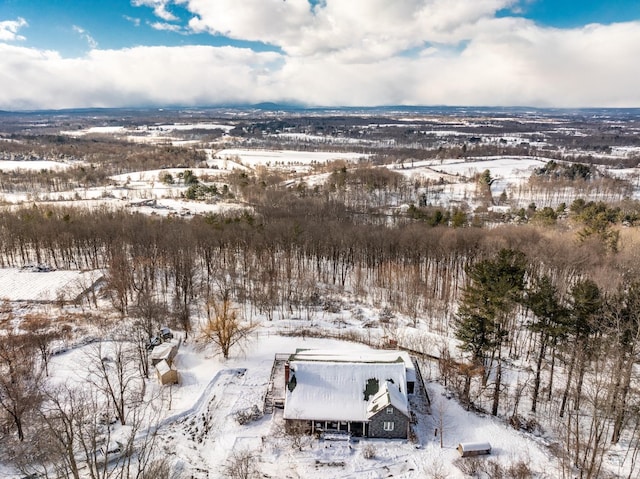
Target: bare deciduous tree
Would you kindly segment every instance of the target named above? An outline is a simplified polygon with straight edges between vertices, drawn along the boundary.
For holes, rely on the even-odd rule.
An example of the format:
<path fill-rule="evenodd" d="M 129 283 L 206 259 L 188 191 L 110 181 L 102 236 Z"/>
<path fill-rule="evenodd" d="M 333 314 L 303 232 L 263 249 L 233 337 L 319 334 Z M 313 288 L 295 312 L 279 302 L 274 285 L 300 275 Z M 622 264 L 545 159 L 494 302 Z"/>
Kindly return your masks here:
<path fill-rule="evenodd" d="M 208 303 L 210 313 L 208 315 L 207 321 L 202 330 L 202 334 L 205 339 L 214 343 L 221 351 L 225 359 L 228 359 L 231 347 L 238 344 L 247 339 L 248 335 L 255 329 L 255 325 L 243 323 L 239 317 L 237 312 L 232 306 L 228 291 L 225 291 L 221 296 L 220 301 L 212 300 Z"/>
<path fill-rule="evenodd" d="M 50 320 L 43 314 L 31 314 L 26 315 L 22 323 L 22 327 L 29 332 L 30 341 L 40 354 L 40 358 L 42 362 L 46 376 L 49 376 L 49 372 L 48 367 L 51 354 L 51 343 L 60 337 L 60 333 L 52 329 Z"/>
<path fill-rule="evenodd" d="M 0 340 L 0 407 L 10 416 L 20 441 L 24 441 L 24 420 L 26 415 L 37 408 L 41 401 L 40 387 L 44 377 L 42 364 L 38 360 L 31 341 L 27 335 L 20 335 L 10 332 Z"/>
<path fill-rule="evenodd" d="M 230 479 L 253 479 L 259 477 L 260 475 L 257 465 L 258 460 L 258 456 L 250 451 L 246 450 L 244 451 L 235 451 L 230 455 L 224 468 L 224 476 Z"/>
<path fill-rule="evenodd" d="M 139 479 L 145 477 L 164 477 L 159 473 L 153 476 L 150 471 L 166 471 L 166 464 L 162 467 L 162 461 L 158 461 L 157 446 L 157 433 L 159 410 L 154 405 L 158 397 L 133 405 L 130 411 L 126 428 L 115 428 L 111 423 L 109 401 L 98 388 L 64 384 L 45 392 L 46 399 L 40 413 L 41 435 L 46 441 L 32 441 L 25 457 L 29 458 L 43 451 L 45 455 L 40 462 L 49 472 L 54 472 L 60 477 L 103 479 Z M 20 467 L 26 473 L 33 471 L 31 467 Z M 113 433 L 118 429 L 118 434 Z"/>
<path fill-rule="evenodd" d="M 90 367 L 88 381 L 104 394 L 113 405 L 117 418 L 123 426 L 127 423 L 128 406 L 139 402 L 144 394 L 144 383 L 139 370 L 136 366 L 136 354 L 132 345 L 121 342 L 112 342 L 109 348 L 103 347 L 103 343 L 99 342 L 87 353 Z"/>

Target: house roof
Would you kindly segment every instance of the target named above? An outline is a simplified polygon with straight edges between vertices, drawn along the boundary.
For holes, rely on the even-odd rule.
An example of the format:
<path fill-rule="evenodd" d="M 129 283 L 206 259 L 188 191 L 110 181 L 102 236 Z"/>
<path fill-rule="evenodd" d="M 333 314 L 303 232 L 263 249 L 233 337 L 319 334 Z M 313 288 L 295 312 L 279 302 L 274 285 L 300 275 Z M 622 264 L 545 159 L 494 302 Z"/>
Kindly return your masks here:
<path fill-rule="evenodd" d="M 351 351 L 347 350 L 343 351 L 315 349 L 298 349 L 295 353 L 290 356 L 290 361 L 302 361 L 338 362 L 359 363 L 404 363 L 406 371 L 406 377 L 407 381 L 416 381 L 416 373 L 415 368 L 410 356 L 406 351 L 394 350 L 363 350 Z"/>
<path fill-rule="evenodd" d="M 375 392 L 365 400 L 365 391 L 369 382 L 376 381 L 378 388 L 390 380 L 403 390 L 398 394 L 406 394 L 406 367 L 404 361 L 374 362 L 364 362 L 356 360 L 347 361 L 343 355 L 335 355 L 323 361 L 318 354 L 303 356 L 315 358 L 311 360 L 301 360 L 297 352 L 290 362 L 290 384 L 285 389 L 285 402 L 284 419 L 294 419 L 367 422 L 368 418 L 368 406 Z"/>
<path fill-rule="evenodd" d="M 367 411 L 369 419 L 370 418 L 389 406 L 392 406 L 406 416 L 409 417 L 409 411 L 407 398 L 405 394 L 402 394 L 396 384 L 387 381 L 382 385 L 380 389 L 370 401 Z"/>
<path fill-rule="evenodd" d="M 479 451 L 491 451 L 491 444 L 488 442 L 470 442 L 466 443 L 459 443 L 458 450 L 462 452 Z"/>

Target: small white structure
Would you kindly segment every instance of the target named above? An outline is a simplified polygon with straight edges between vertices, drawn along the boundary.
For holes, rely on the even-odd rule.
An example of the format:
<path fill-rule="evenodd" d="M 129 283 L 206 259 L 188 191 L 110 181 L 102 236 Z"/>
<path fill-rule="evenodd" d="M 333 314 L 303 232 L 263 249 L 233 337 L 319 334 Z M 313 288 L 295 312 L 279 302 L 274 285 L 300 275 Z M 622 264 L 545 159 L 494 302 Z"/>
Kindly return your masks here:
<path fill-rule="evenodd" d="M 491 453 L 491 446 L 489 442 L 473 442 L 469 443 L 459 443 L 457 450 L 462 457 L 468 457 L 482 455 L 487 455 Z"/>
<path fill-rule="evenodd" d="M 174 344 L 170 342 L 166 342 L 154 347 L 150 355 L 151 363 L 154 367 L 155 366 L 162 361 L 166 361 L 168 365 L 171 365 L 173 360 L 177 354 L 178 350 L 178 345 Z"/>
<path fill-rule="evenodd" d="M 172 384 L 178 384 L 178 371 L 173 365 L 169 365 L 166 360 L 163 360 L 158 363 L 155 366 L 159 382 L 163 385 Z"/>

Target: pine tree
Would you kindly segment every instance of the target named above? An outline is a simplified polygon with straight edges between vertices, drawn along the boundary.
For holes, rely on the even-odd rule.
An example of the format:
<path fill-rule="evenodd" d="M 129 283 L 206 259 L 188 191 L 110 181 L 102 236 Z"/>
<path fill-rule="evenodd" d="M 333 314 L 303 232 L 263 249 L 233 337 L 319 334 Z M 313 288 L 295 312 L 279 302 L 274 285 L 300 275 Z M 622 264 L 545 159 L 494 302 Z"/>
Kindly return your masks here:
<path fill-rule="evenodd" d="M 603 300 L 599 288 L 596 283 L 589 279 L 585 279 L 578 282 L 573 286 L 570 293 L 571 297 L 570 316 L 569 326 L 574 345 L 567 375 L 567 382 L 561 404 L 560 417 L 564 416 L 569 390 L 573 377 L 573 371 L 577 364 L 578 370 L 574 408 L 578 410 L 584 377 L 590 353 L 593 347 L 592 340 L 594 335 L 597 331 L 597 324 L 602 312 Z"/>
<path fill-rule="evenodd" d="M 504 327 L 504 321 L 519 300 L 524 287 L 525 258 L 523 253 L 508 249 L 502 249 L 494 259 L 486 259 L 478 262 L 467 268 L 468 283 L 463 292 L 458 311 L 456 336 L 462 343 L 461 349 L 472 353 L 475 360 L 482 361 L 501 344 L 508 332 Z"/>
<path fill-rule="evenodd" d="M 538 397 L 539 393 L 542 362 L 549 346 L 555 348 L 558 339 L 566 335 L 568 326 L 568 310 L 561 304 L 557 289 L 549 277 L 545 275 L 537 279 L 535 284 L 527 296 L 525 303 L 534 315 L 534 319 L 527 326 L 533 332 L 539 334 L 539 346 L 534 383 L 531 412 L 536 412 Z"/>
<path fill-rule="evenodd" d="M 501 354 L 502 346 L 509 333 L 507 325 L 508 318 L 522 298 L 526 268 L 526 259 L 522 252 L 503 248 L 494 259 L 486 259 L 478 262 L 467 268 L 468 283 L 463 292 L 458 312 L 456 336 L 461 342 L 461 349 L 473 353 L 474 361 L 483 363 L 490 371 L 497 354 L 497 367 L 495 377 L 495 386 L 492 410 L 493 415 L 497 416 L 502 373 Z"/>

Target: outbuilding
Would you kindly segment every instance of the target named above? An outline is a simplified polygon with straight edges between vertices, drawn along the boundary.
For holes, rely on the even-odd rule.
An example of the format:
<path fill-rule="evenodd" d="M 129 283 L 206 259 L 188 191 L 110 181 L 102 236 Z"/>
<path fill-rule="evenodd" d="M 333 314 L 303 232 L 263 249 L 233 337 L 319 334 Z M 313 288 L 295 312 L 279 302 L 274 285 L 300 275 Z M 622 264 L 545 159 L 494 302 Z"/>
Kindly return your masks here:
<path fill-rule="evenodd" d="M 173 366 L 168 364 L 166 360 L 162 360 L 155 365 L 156 370 L 159 382 L 163 385 L 172 384 L 178 384 L 178 373 L 177 369 Z"/>
<path fill-rule="evenodd" d="M 468 457 L 482 455 L 487 455 L 491 453 L 491 446 L 489 442 L 471 442 L 467 443 L 459 443 L 457 450 L 462 457 Z"/>
<path fill-rule="evenodd" d="M 178 351 L 178 345 L 170 342 L 166 342 L 154 347 L 150 355 L 151 364 L 155 366 L 162 361 L 166 361 L 170 366 Z"/>

